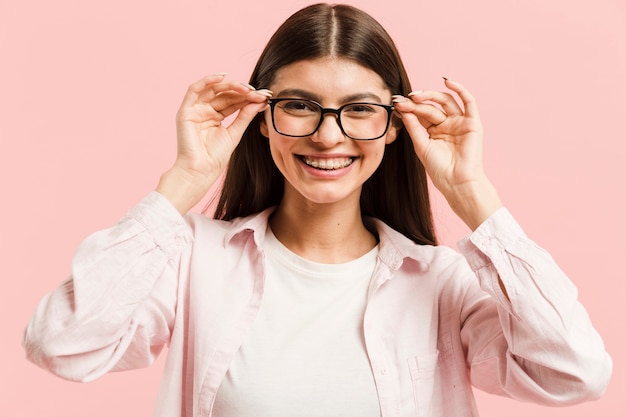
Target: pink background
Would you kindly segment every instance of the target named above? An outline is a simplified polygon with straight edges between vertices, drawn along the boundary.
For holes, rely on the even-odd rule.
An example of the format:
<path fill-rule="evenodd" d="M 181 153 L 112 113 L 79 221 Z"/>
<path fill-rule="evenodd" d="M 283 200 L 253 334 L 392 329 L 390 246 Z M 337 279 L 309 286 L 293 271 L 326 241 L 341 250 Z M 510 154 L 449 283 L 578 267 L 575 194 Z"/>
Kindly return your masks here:
<path fill-rule="evenodd" d="M 261 49 L 278 24 L 307 1 L 168 1 L 0 0 L 0 168 L 1 172 L 0 253 L 3 276 L 0 306 L 3 333 L 0 360 L 0 416 L 146 416 L 151 414 L 164 358 L 148 369 L 112 375 L 90 384 L 69 383 L 47 374 L 26 361 L 20 344 L 22 330 L 40 298 L 67 276 L 74 249 L 88 233 L 112 224 L 151 189 L 175 157 L 174 115 L 188 84 L 208 73 L 227 72 L 235 79 L 247 80 Z M 508 207 L 536 241 L 549 250 L 580 289 L 581 297 L 615 361 L 614 376 L 606 396 L 599 401 L 564 409 L 553 409 L 477 394 L 482 416 L 626 416 L 626 381 L 624 321 L 626 207 L 624 202 L 626 95 L 626 2 L 622 0 L 492 0 L 406 1 L 354 0 L 349 2 L 374 14 L 396 39 L 416 89 L 442 88 L 441 75 L 463 81 L 478 98 L 486 133 L 486 167 Z M 450 245 L 467 232 L 437 196 L 435 204 L 440 236 Z"/>

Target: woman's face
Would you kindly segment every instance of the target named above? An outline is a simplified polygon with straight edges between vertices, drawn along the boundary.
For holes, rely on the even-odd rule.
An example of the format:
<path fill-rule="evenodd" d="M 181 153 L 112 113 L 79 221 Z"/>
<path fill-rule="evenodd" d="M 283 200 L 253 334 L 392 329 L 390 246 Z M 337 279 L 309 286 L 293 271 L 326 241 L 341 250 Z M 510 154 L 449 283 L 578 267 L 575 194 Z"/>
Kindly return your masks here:
<path fill-rule="evenodd" d="M 346 202 L 359 203 L 362 185 L 374 172 L 381 162 L 386 144 L 391 143 L 396 137 L 396 130 L 391 124 L 385 135 L 376 140 L 364 141 L 350 139 L 343 134 L 334 114 L 326 114 L 319 129 L 309 137 L 291 137 L 280 134 L 274 129 L 269 108 L 261 125 L 261 133 L 269 138 L 270 148 L 274 162 L 285 178 L 285 199 L 302 198 L 310 203 L 323 204 Z M 361 102 L 391 104 L 391 94 L 378 74 L 350 60 L 338 58 L 327 57 L 313 60 L 300 61 L 284 67 L 278 71 L 274 84 L 268 87 L 274 92 L 273 98 L 300 98 L 313 100 L 327 108 L 338 108 L 346 103 Z"/>

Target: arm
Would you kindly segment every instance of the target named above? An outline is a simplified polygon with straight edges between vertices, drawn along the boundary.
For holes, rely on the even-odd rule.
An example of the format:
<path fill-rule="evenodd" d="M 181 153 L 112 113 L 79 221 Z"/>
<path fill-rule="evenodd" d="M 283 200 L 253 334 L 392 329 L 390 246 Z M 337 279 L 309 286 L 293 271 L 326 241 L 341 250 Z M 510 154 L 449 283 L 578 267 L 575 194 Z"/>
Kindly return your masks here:
<path fill-rule="evenodd" d="M 226 167 L 245 130 L 257 113 L 268 108 L 267 99 L 273 94 L 268 90 L 255 90 L 247 84 L 226 80 L 222 73 L 203 78 L 189 87 L 177 115 L 177 156 L 172 168 L 162 175 L 156 190 L 167 198 L 183 215 L 200 201 L 219 177 Z M 222 121 L 237 112 L 239 112 L 228 127 L 222 125 Z"/>
<path fill-rule="evenodd" d="M 74 380 L 92 380 L 111 370 L 134 368 L 148 365 L 168 341 L 174 321 L 182 253 L 191 244 L 191 235 L 181 216 L 198 203 L 223 171 L 248 124 L 258 112 L 267 107 L 267 98 L 272 94 L 266 90 L 257 91 L 243 83 L 227 80 L 222 73 L 203 78 L 189 87 L 177 115 L 177 156 L 173 167 L 162 175 L 156 191 L 134 209 L 116 227 L 96 233 L 84 241 L 74 258 L 72 276 L 57 289 L 42 300 L 26 330 L 23 343 L 29 359 L 59 376 Z M 223 119 L 237 113 L 229 127 L 222 126 Z"/>
<path fill-rule="evenodd" d="M 463 109 L 449 93 L 433 91 L 417 91 L 410 94 L 408 98 L 394 95 L 394 108 L 400 113 L 402 120 L 412 139 L 416 153 L 436 188 L 442 193 L 453 210 L 466 224 L 473 231 L 493 213 L 503 205 L 495 189 L 485 174 L 482 159 L 482 127 L 474 97 L 459 83 L 445 79 L 446 86 L 458 94 L 463 103 Z M 441 108 L 435 107 L 432 103 L 438 104 Z"/>
<path fill-rule="evenodd" d="M 612 362 L 605 349 L 601 338 L 594 328 L 584 308 L 578 300 L 576 288 L 547 252 L 528 239 L 508 211 L 503 208 L 492 215 L 471 235 L 458 244 L 479 280 L 480 288 L 475 285 L 466 297 L 461 335 L 462 341 L 467 350 L 467 360 L 473 385 L 488 392 L 549 405 L 566 405 L 599 398 L 605 391 L 611 375 Z M 490 295 L 486 301 L 484 292 Z M 503 293 L 502 286 L 508 291 Z"/>
<path fill-rule="evenodd" d="M 576 289 L 547 253 L 529 240 L 504 208 L 495 189 L 484 173 L 482 162 L 482 127 L 474 98 L 461 84 L 446 79 L 446 85 L 461 98 L 462 108 L 449 93 L 430 91 L 415 92 L 406 97 L 394 96 L 394 104 L 412 138 L 415 150 L 435 186 L 444 196 L 454 211 L 474 233 L 460 246 L 480 281 L 480 286 L 474 285 L 467 296 L 462 333 L 473 383 L 485 390 L 549 404 L 569 403 L 599 396 L 604 390 L 611 372 L 611 362 L 598 335 L 593 328 L 584 309 L 577 300 Z M 484 290 L 491 296 L 485 298 Z"/>
<path fill-rule="evenodd" d="M 81 244 L 73 260 L 72 276 L 59 287 L 42 299 L 26 329 L 23 343 L 28 359 L 45 369 L 66 379 L 86 381 L 96 379 L 108 371 L 148 366 L 168 341 L 174 318 L 177 295 L 179 261 L 181 253 L 191 243 L 191 233 L 176 210 L 160 195 L 153 192 L 114 227 L 91 235 Z"/>

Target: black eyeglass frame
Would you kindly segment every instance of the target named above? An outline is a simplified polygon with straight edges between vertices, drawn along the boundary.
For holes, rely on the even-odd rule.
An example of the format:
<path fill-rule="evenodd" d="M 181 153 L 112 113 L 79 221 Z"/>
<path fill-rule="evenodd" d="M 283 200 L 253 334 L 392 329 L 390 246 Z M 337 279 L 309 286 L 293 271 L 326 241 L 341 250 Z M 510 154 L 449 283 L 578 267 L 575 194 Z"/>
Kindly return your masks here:
<path fill-rule="evenodd" d="M 337 123 L 342 133 L 347 137 L 353 140 L 367 141 L 379 139 L 387 133 L 391 120 L 391 116 L 394 109 L 393 105 L 388 105 L 379 103 L 363 102 L 355 102 L 347 103 L 338 108 L 325 108 L 320 104 L 314 100 L 299 98 L 269 98 L 268 102 L 270 106 L 272 122 L 274 128 L 279 134 L 290 137 L 305 137 L 310 136 L 317 132 L 324 120 L 325 115 L 330 113 L 336 115 Z M 359 104 L 364 105 L 373 105 L 381 107 L 385 109 L 388 115 L 385 130 L 377 137 L 365 139 L 358 139 L 351 136 L 344 130 L 341 121 L 341 112 L 346 107 Z M 277 128 L 274 117 L 274 109 L 277 104 L 284 101 L 293 101 L 295 100 L 310 103 L 318 107 L 321 111 L 319 121 L 315 128 L 311 133 L 304 135 L 292 135 L 283 133 Z"/>

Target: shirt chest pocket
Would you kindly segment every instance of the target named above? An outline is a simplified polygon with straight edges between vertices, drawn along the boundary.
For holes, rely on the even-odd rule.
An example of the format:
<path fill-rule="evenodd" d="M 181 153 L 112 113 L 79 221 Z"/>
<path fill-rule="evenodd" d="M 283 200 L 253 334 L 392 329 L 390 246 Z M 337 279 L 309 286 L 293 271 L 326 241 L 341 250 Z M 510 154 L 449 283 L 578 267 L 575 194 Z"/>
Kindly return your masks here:
<path fill-rule="evenodd" d="M 416 416 L 421 417 L 429 417 L 433 415 L 433 403 L 437 401 L 435 397 L 437 394 L 436 389 L 436 373 L 439 356 L 439 351 L 426 355 L 419 355 L 408 359 L 409 370 L 412 382 L 415 405 L 417 411 Z"/>

